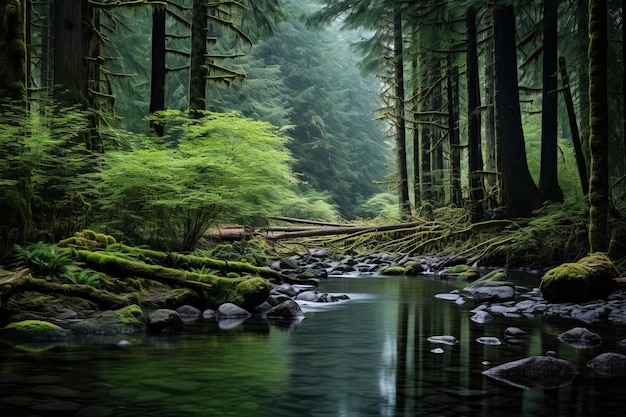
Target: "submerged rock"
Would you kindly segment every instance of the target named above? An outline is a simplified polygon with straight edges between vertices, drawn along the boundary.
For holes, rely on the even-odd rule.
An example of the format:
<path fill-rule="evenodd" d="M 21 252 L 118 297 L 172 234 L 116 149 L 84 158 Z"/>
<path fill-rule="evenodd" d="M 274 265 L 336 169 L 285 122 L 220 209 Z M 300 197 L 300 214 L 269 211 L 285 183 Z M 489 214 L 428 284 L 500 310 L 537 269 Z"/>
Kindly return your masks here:
<path fill-rule="evenodd" d="M 502 364 L 484 371 L 481 374 L 501 382 L 524 389 L 553 389 L 569 385 L 575 379 L 577 372 L 572 364 L 564 360 L 547 356 L 540 356 L 536 357 L 530 357 Z"/>
<path fill-rule="evenodd" d="M 484 336 L 486 337 L 480 337 L 475 340 L 480 344 L 497 346 L 502 344 L 502 342 L 496 337 L 490 337 Z"/>
<path fill-rule="evenodd" d="M 427 338 L 428 342 L 435 343 L 447 345 L 455 345 L 459 343 L 459 342 L 454 336 L 446 335 L 443 335 L 439 336 L 432 336 Z"/>
<path fill-rule="evenodd" d="M 609 352 L 598 355 L 586 364 L 588 365 L 596 376 L 608 378 L 613 378 L 626 377 L 626 355 L 610 352 Z"/>
<path fill-rule="evenodd" d="M 470 320 L 474 322 L 479 324 L 483 324 L 492 320 L 493 320 L 493 316 L 489 313 L 486 311 L 477 311 L 474 315 L 470 317 Z"/>
<path fill-rule="evenodd" d="M 525 331 L 519 328 L 515 327 L 508 327 L 504 332 L 504 337 L 507 342 L 512 343 L 523 343 L 527 342 L 529 338 L 529 334 Z"/>
<path fill-rule="evenodd" d="M 602 342 L 602 338 L 598 334 L 594 333 L 583 327 L 576 327 L 558 335 L 558 340 L 575 348 L 580 349 L 585 349 L 599 346 Z"/>

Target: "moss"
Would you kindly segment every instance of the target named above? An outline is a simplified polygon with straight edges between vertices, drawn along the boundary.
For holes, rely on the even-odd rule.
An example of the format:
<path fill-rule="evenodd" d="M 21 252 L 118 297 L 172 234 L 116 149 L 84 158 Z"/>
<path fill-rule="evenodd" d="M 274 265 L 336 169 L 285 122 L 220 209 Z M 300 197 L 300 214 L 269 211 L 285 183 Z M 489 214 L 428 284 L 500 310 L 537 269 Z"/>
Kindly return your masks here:
<path fill-rule="evenodd" d="M 86 229 L 75 233 L 73 237 L 61 240 L 58 244 L 59 247 L 67 247 L 77 249 L 95 250 L 100 249 L 105 249 L 106 247 L 117 243 L 115 238 L 109 235 L 95 232 L 91 230 Z"/>
<path fill-rule="evenodd" d="M 551 302 L 584 302 L 597 299 L 604 299 L 614 290 L 616 285 L 614 280 L 619 274 L 611 260 L 605 255 L 601 253 L 597 253 L 581 258 L 578 262 L 561 264 L 545 273 L 541 280 L 540 288 L 545 299 Z"/>
<path fill-rule="evenodd" d="M 45 321 L 35 320 L 23 320 L 25 321 L 14 322 L 9 324 L 0 331 L 0 335 L 9 340 L 34 342 L 41 341 L 64 341 L 69 339 L 73 336 L 70 331 L 54 324 Z"/>
<path fill-rule="evenodd" d="M 495 283 L 505 284 L 512 285 L 509 280 L 509 276 L 508 272 L 504 269 L 497 269 L 492 271 L 468 285 L 466 288 L 470 289 L 482 286 L 491 285 Z"/>
<path fill-rule="evenodd" d="M 377 272 L 381 275 L 405 275 L 406 273 L 406 268 L 402 266 L 384 266 L 380 268 L 379 268 Z"/>
<path fill-rule="evenodd" d="M 481 277 L 477 269 L 471 266 L 463 264 L 459 264 L 448 268 L 442 271 L 441 275 L 446 278 L 454 278 L 469 281 L 473 281 Z"/>
<path fill-rule="evenodd" d="M 52 323 L 47 322 L 38 320 L 24 320 L 24 321 L 9 323 L 4 329 L 12 329 L 26 332 L 39 331 L 43 331 L 60 329 L 60 327 Z"/>
<path fill-rule="evenodd" d="M 234 292 L 237 299 L 241 299 L 239 306 L 247 309 L 251 309 L 266 301 L 270 293 L 270 286 L 268 281 L 262 278 L 254 277 L 242 281 L 237 284 Z"/>

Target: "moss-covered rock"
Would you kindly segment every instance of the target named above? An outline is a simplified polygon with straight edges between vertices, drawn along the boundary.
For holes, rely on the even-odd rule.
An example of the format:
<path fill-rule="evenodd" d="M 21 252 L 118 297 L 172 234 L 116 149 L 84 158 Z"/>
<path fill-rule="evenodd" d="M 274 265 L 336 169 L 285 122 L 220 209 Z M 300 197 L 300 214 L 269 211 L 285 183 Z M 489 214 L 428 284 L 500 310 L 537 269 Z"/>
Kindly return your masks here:
<path fill-rule="evenodd" d="M 596 253 L 580 259 L 574 263 L 565 263 L 546 272 L 541 279 L 540 289 L 544 298 L 548 301 L 554 303 L 573 302 L 577 303 L 606 298 L 615 290 L 616 284 L 614 280 L 619 274 L 611 260 L 605 255 L 601 253 Z"/>
<path fill-rule="evenodd" d="M 24 342 L 37 342 L 60 341 L 66 341 L 72 338 L 72 333 L 69 329 L 64 329 L 57 325 L 45 321 L 35 320 L 23 320 L 25 321 L 14 322 L 9 324 L 0 331 L 0 336 L 8 340 Z"/>
<path fill-rule="evenodd" d="M 70 327 L 74 333 L 86 335 L 103 335 L 143 333 L 146 328 L 146 320 L 142 309 L 138 305 L 134 304 L 115 310 L 110 310 L 101 312 L 94 317 L 75 324 Z"/>
<path fill-rule="evenodd" d="M 168 309 L 159 309 L 149 314 L 147 329 L 150 334 L 175 333 L 182 331 L 184 326 L 182 318 L 180 316 L 176 311 Z"/>
<path fill-rule="evenodd" d="M 443 278 L 450 279 L 455 279 L 463 281 L 474 281 L 481 277 L 477 269 L 471 266 L 463 264 L 452 266 L 444 269 L 440 274 Z"/>
<path fill-rule="evenodd" d="M 268 281 L 262 278 L 254 277 L 242 281 L 235 286 L 235 298 L 232 302 L 246 309 L 250 310 L 264 302 L 270 296 L 270 285 Z"/>

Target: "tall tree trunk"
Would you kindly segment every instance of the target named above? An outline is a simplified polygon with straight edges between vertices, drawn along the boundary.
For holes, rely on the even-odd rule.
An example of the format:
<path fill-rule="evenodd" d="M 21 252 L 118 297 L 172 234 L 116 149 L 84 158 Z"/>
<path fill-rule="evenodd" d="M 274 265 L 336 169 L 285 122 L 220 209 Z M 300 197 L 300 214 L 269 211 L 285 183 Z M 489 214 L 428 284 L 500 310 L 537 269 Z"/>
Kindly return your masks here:
<path fill-rule="evenodd" d="M 156 5 L 153 10 L 152 38 L 151 49 L 152 47 L 151 62 L 151 89 L 150 106 L 149 110 L 151 114 L 165 109 L 165 92 L 166 70 L 166 19 L 167 11 L 166 6 Z M 164 124 L 152 121 L 150 126 L 158 136 L 164 136 Z"/>
<path fill-rule="evenodd" d="M 460 207 L 462 204 L 461 178 L 460 179 L 461 167 L 460 138 L 459 131 L 459 101 L 458 68 L 451 63 L 451 58 L 448 58 L 448 76 L 447 83 L 448 105 L 448 128 L 450 155 L 450 174 L 451 194 L 450 199 L 453 204 Z"/>
<path fill-rule="evenodd" d="M 589 200 L 590 206 L 589 239 L 591 252 L 605 252 L 608 248 L 607 227 L 609 203 L 608 138 L 608 114 L 607 91 L 608 80 L 607 69 L 607 51 L 608 47 L 607 24 L 607 5 L 605 0 L 589 0 L 589 72 L 590 134 L 589 141 L 591 158 Z"/>
<path fill-rule="evenodd" d="M 206 98 L 206 93 L 207 67 L 206 63 L 207 45 L 207 36 L 208 32 L 207 25 L 207 7 L 204 1 L 200 0 L 194 0 L 192 10 L 191 41 L 190 74 L 189 109 L 190 113 L 193 117 L 197 117 L 201 116 L 201 112 L 207 109 Z"/>
<path fill-rule="evenodd" d="M 89 52 L 88 35 L 88 28 L 86 28 L 86 19 L 89 15 L 90 6 L 87 2 L 79 0 L 54 1 L 54 83 L 56 87 L 55 98 L 67 105 L 81 104 L 84 108 L 89 108 L 88 91 L 88 69 L 86 63 Z"/>
<path fill-rule="evenodd" d="M 16 0 L 6 0 L 0 7 L 0 99 L 7 99 L 25 105 L 26 101 L 26 40 L 25 17 L 25 8 L 22 1 Z"/>
<path fill-rule="evenodd" d="M 499 165 L 501 169 L 501 205 L 505 206 L 507 215 L 511 217 L 528 216 L 537 208 L 537 189 L 528 169 L 521 118 L 518 85 L 517 70 L 514 7 L 505 1 L 497 1 L 494 5 L 494 40 L 496 91 L 495 103 L 496 107 Z"/>
<path fill-rule="evenodd" d="M 421 152 L 420 143 L 420 126 L 417 120 L 417 115 L 419 111 L 419 100 L 414 98 L 412 107 L 413 121 L 411 133 L 412 137 L 412 150 L 413 178 L 413 183 L 414 201 L 415 207 L 419 207 L 423 198 L 421 190 L 422 190 L 422 170 L 420 162 L 420 156 Z M 418 56 L 416 53 L 412 60 L 412 68 L 413 80 L 412 97 L 419 97 L 419 77 L 417 77 L 419 64 Z"/>
<path fill-rule="evenodd" d="M 543 0 L 543 77 L 542 110 L 541 153 L 539 192 L 539 202 L 547 201 L 562 202 L 564 198 L 558 180 L 558 113 L 557 80 L 557 40 L 558 10 L 559 0 Z"/>
<path fill-rule="evenodd" d="M 480 87 L 479 80 L 477 47 L 476 26 L 475 20 L 476 16 L 474 7 L 470 7 L 467 12 L 466 18 L 467 48 L 467 72 L 468 128 L 469 181 L 470 187 L 470 198 L 472 206 L 472 221 L 476 222 L 481 220 L 483 216 L 483 208 L 482 201 L 484 198 L 482 176 L 480 172 L 483 168 L 483 164 L 481 151 L 480 120 Z"/>
<path fill-rule="evenodd" d="M 483 41 L 487 47 L 484 56 L 484 77 L 483 81 L 484 87 L 483 111 L 484 145 L 485 145 L 484 154 L 485 158 L 484 163 L 485 169 L 488 173 L 485 180 L 488 191 L 488 197 L 487 204 L 492 208 L 497 205 L 498 186 L 497 143 L 495 124 L 495 106 L 494 102 L 495 92 L 494 62 L 493 39 L 493 30 L 484 36 L 488 37 Z M 489 9 L 487 17 L 493 24 L 493 14 Z"/>
<path fill-rule="evenodd" d="M 621 6 L 622 20 L 622 137 L 623 159 L 623 165 L 624 163 L 623 172 L 626 177 L 626 24 L 624 23 L 626 18 L 626 0 L 622 0 Z"/>
<path fill-rule="evenodd" d="M 405 106 L 404 75 L 403 45 L 402 32 L 402 13 L 397 5 L 394 14 L 394 23 L 393 27 L 394 43 L 394 56 L 396 108 L 396 146 L 398 174 L 398 192 L 400 215 L 404 217 L 410 215 L 410 200 L 408 188 L 407 155 L 406 141 Z"/>
<path fill-rule="evenodd" d="M 433 179 L 431 151 L 432 143 L 432 131 L 429 125 L 425 123 L 418 123 L 419 138 L 420 170 L 421 174 L 420 193 L 423 201 L 432 201 L 432 183 Z M 431 99 L 431 95 L 427 93 L 429 84 L 432 78 L 430 75 L 431 71 L 427 64 L 429 58 L 422 53 L 419 67 L 416 76 L 422 84 L 417 97 L 418 103 L 418 114 L 417 118 L 423 121 L 420 115 L 425 113 L 430 109 Z"/>
<path fill-rule="evenodd" d="M 576 43 L 580 49 L 578 50 L 581 61 L 577 66 L 577 71 L 579 84 L 578 88 L 579 94 L 578 107 L 580 123 L 580 135 L 583 149 L 586 161 L 590 162 L 589 137 L 590 133 L 589 118 L 589 77 L 588 73 L 589 65 L 588 59 L 589 39 L 588 27 L 589 21 L 589 0 L 580 0 L 576 17 L 577 22 Z"/>

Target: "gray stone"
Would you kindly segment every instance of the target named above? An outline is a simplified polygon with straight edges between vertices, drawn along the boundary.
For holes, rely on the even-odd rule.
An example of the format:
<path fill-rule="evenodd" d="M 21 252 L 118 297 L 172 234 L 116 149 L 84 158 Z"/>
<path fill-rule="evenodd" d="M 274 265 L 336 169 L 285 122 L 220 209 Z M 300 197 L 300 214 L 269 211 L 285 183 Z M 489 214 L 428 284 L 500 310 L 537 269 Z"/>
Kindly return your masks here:
<path fill-rule="evenodd" d="M 564 360 L 547 356 L 540 356 L 536 357 L 530 357 L 502 364 L 482 372 L 482 374 L 498 381 L 523 389 L 554 389 L 569 385 L 575 379 L 577 372 L 573 365 Z"/>
<path fill-rule="evenodd" d="M 226 317 L 233 318 L 247 318 L 252 315 L 246 310 L 232 303 L 224 303 L 219 306 L 217 313 L 218 318 Z"/>
<path fill-rule="evenodd" d="M 148 318 L 147 331 L 152 334 L 165 333 L 175 333 L 183 330 L 183 321 L 179 314 L 176 311 L 168 309 L 159 309 L 149 314 Z"/>
<path fill-rule="evenodd" d="M 626 355 L 610 352 L 609 352 L 598 355 L 586 364 L 592 369 L 594 375 L 607 378 L 617 378 L 626 376 Z"/>
<path fill-rule="evenodd" d="M 300 306 L 294 300 L 288 300 L 274 307 L 267 312 L 267 317 L 271 319 L 290 319 L 304 317 L 304 314 Z"/>
<path fill-rule="evenodd" d="M 184 305 L 182 306 L 177 308 L 176 311 L 181 317 L 182 319 L 187 321 L 194 320 L 195 320 L 201 317 L 201 311 L 195 307 L 188 305 Z"/>
<path fill-rule="evenodd" d="M 583 327 L 576 327 L 560 334 L 557 338 L 558 340 L 575 348 L 580 349 L 586 349 L 599 346 L 602 342 L 602 338 L 598 334 L 594 333 Z"/>

